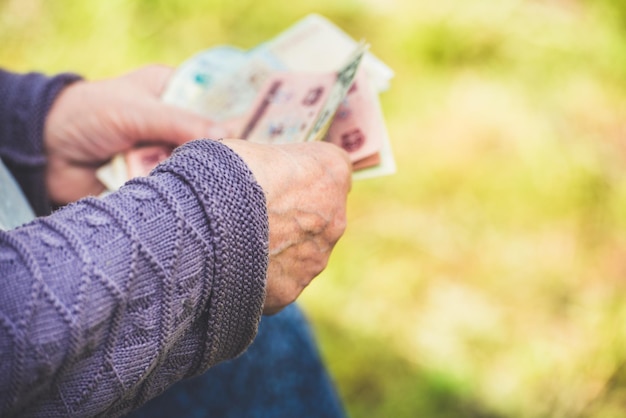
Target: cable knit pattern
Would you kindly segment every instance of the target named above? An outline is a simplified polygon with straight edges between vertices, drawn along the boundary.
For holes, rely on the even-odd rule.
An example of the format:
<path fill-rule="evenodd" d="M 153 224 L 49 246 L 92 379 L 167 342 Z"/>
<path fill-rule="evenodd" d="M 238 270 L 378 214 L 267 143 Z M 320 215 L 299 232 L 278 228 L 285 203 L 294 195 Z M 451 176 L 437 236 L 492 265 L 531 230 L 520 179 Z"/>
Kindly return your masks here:
<path fill-rule="evenodd" d="M 13 74 L 0 69 L 0 157 L 11 172 L 28 198 L 32 208 L 39 215 L 47 215 L 50 210 L 50 204 L 48 200 L 44 182 L 45 160 L 43 153 L 43 130 L 46 116 L 54 100 L 61 89 L 71 83 L 80 79 L 78 75 L 66 73 L 50 78 L 38 73 L 32 73 L 24 75 Z"/>
<path fill-rule="evenodd" d="M 149 177 L 134 180 L 104 199 L 88 198 L 18 229 L 0 234 L 0 416 L 119 416 L 149 400 L 180 379 L 199 374 L 218 362 L 239 355 L 253 340 L 262 310 L 267 263 L 268 231 L 264 194 L 243 161 L 227 147 L 211 140 L 197 140 L 179 148 L 171 158 L 156 168 Z"/>

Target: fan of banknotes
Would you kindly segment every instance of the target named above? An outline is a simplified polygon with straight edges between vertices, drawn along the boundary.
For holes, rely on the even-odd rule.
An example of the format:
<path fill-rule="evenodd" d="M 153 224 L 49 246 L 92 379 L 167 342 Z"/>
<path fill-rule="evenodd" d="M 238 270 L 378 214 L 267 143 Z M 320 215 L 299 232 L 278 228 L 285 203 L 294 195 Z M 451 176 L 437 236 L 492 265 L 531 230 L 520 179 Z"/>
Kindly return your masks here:
<path fill-rule="evenodd" d="M 223 137 L 235 138 L 264 143 L 283 143 L 322 140 L 334 143 L 348 152 L 354 167 L 354 178 L 367 178 L 395 173 L 395 165 L 378 95 L 388 88 L 394 72 L 368 51 L 368 44 L 357 42 L 324 17 L 314 14 L 306 17 L 272 39 L 248 51 L 229 46 L 215 47 L 192 56 L 178 68 L 168 84 L 162 97 L 164 102 L 190 110 L 211 119 Z M 109 190 L 116 190 L 131 178 L 147 175 L 155 166 L 171 154 L 172 149 L 163 145 L 145 144 L 117 156 L 98 170 L 98 177 Z"/>

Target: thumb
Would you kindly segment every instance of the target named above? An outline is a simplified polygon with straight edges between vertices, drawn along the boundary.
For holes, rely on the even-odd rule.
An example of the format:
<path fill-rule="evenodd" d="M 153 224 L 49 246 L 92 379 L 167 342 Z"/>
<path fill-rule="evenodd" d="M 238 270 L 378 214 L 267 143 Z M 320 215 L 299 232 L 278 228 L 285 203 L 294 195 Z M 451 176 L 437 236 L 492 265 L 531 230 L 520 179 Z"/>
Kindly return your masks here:
<path fill-rule="evenodd" d="M 141 90 L 147 91 L 150 98 L 144 105 L 148 107 L 145 114 L 136 115 L 137 119 L 134 125 L 136 131 L 134 140 L 139 141 L 144 140 L 160 142 L 176 145 L 180 145 L 193 139 L 206 138 L 216 139 L 228 136 L 228 130 L 223 126 L 188 110 L 166 104 L 157 99 L 161 94 L 167 82 L 174 72 L 173 68 L 160 65 L 150 65 L 128 73 L 125 77 L 130 80 L 132 85 L 141 86 Z"/>

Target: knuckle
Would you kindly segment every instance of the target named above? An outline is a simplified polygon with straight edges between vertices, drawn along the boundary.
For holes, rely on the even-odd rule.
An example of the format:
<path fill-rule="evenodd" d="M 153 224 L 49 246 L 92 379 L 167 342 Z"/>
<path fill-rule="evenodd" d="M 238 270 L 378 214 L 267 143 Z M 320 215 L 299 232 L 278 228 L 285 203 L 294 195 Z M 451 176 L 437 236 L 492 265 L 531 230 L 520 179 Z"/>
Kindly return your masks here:
<path fill-rule="evenodd" d="M 326 239 L 332 248 L 343 235 L 347 228 L 347 220 L 344 214 L 335 218 L 333 222 L 328 226 L 326 233 Z"/>
<path fill-rule="evenodd" d="M 347 218 L 345 214 L 343 212 L 342 216 L 338 217 L 334 225 L 336 232 L 335 232 L 338 237 L 341 237 L 345 232 L 347 228 Z"/>
<path fill-rule="evenodd" d="M 325 270 L 325 269 L 328 265 L 329 258 L 328 255 L 322 258 L 321 258 L 317 264 L 314 269 L 314 274 L 311 280 L 316 277 Z M 328 253 L 325 254 L 329 254 L 329 251 Z"/>
<path fill-rule="evenodd" d="M 305 286 L 300 285 L 297 281 L 292 281 L 289 290 L 284 293 L 281 302 L 281 304 L 283 307 L 295 302 Z"/>
<path fill-rule="evenodd" d="M 302 229 L 309 234 L 316 235 L 320 234 L 328 227 L 328 222 L 321 214 L 317 213 L 302 213 L 298 221 L 299 224 Z"/>

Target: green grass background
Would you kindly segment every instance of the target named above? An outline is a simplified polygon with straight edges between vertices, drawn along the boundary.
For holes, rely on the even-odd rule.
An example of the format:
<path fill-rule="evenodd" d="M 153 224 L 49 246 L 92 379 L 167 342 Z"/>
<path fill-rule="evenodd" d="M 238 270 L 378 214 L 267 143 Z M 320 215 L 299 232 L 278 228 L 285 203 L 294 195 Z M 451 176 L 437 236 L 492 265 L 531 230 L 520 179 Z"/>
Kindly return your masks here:
<path fill-rule="evenodd" d="M 398 165 L 397 175 L 355 183 L 349 199 L 349 228 L 332 256 L 329 267 L 300 298 L 318 333 L 323 352 L 352 417 L 626 417 L 626 19 L 626 2 L 606 0 L 409 0 L 227 1 L 119 0 L 97 1 L 59 0 L 0 0 L 0 66 L 18 71 L 37 70 L 49 73 L 72 70 L 94 79 L 116 75 L 148 63 L 159 62 L 175 66 L 196 52 L 221 43 L 249 48 L 271 37 L 311 11 L 325 15 L 357 39 L 367 38 L 373 52 L 397 71 L 390 90 L 381 96 Z"/>

